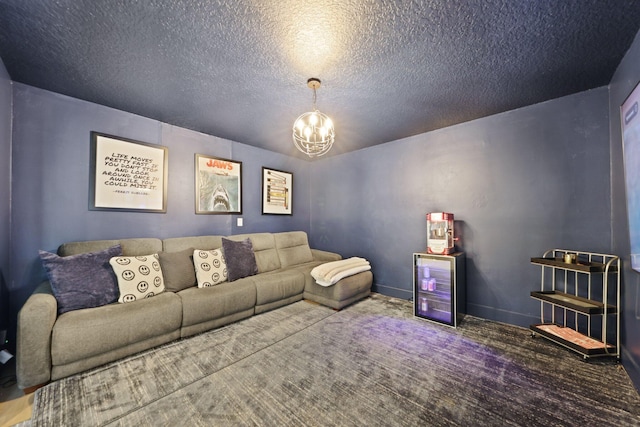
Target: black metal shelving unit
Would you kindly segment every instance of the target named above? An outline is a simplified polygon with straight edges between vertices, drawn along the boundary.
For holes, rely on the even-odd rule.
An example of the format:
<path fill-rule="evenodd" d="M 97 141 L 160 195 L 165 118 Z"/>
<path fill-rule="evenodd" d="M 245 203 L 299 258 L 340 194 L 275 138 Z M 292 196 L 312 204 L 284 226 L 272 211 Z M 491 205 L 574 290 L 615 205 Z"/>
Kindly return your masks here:
<path fill-rule="evenodd" d="M 539 335 L 580 354 L 586 359 L 591 357 L 612 356 L 620 359 L 620 259 L 614 255 L 559 249 L 550 249 L 540 258 L 531 258 L 532 264 L 541 266 L 541 289 L 530 293 L 531 297 L 540 301 L 541 323 L 531 325 L 532 336 Z"/>

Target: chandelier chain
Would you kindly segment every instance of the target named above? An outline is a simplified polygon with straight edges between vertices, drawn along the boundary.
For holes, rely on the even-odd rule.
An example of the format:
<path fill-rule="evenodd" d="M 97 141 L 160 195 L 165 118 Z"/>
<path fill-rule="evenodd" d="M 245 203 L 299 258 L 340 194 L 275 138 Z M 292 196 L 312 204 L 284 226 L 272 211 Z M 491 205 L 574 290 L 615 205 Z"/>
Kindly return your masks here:
<path fill-rule="evenodd" d="M 317 100 L 316 88 L 314 86 L 313 88 L 313 109 L 314 111 L 317 110 L 316 102 Z"/>

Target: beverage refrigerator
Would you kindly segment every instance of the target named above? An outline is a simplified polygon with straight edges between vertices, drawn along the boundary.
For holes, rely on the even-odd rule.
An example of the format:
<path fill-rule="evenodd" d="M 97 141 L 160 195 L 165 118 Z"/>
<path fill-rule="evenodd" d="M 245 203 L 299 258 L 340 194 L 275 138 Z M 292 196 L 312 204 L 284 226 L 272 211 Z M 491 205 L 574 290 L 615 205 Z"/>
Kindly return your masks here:
<path fill-rule="evenodd" d="M 413 289 L 414 315 L 419 318 L 454 327 L 458 326 L 466 311 L 465 296 L 466 292 L 465 273 L 465 256 L 462 251 L 447 255 L 441 255 L 425 253 L 413 253 L 413 260 L 414 273 L 413 278 Z"/>

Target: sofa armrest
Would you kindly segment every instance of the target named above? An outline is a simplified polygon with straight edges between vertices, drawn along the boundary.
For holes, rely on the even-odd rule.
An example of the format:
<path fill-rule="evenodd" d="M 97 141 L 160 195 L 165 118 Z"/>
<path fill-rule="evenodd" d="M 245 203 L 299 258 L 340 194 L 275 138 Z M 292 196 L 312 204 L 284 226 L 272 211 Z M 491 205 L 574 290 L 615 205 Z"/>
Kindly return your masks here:
<path fill-rule="evenodd" d="M 323 261 L 327 262 L 340 260 L 343 258 L 339 254 L 331 252 L 315 249 L 311 249 L 312 254 L 315 261 Z"/>
<path fill-rule="evenodd" d="M 16 372 L 18 385 L 22 390 L 49 382 L 51 377 L 51 344 L 52 330 L 57 317 L 57 302 L 52 292 L 49 282 L 45 281 L 37 287 L 21 309 L 18 315 L 16 349 Z"/>

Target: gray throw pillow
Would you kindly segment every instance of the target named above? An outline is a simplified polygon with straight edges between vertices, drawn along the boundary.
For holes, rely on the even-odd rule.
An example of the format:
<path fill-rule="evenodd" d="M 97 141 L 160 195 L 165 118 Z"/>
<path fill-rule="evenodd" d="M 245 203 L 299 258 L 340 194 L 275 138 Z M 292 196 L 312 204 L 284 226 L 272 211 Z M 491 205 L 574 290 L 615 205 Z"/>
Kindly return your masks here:
<path fill-rule="evenodd" d="M 65 257 L 61 257 L 53 253 L 40 250 L 39 254 L 58 305 L 58 315 L 73 310 L 102 306 L 117 301 L 119 294 L 117 279 L 108 261 L 113 257 L 122 255 L 121 245 L 116 245 L 101 251 L 79 254 Z"/>
<path fill-rule="evenodd" d="M 241 241 L 236 242 L 222 237 L 222 247 L 227 267 L 228 281 L 230 282 L 245 277 L 254 275 L 258 273 L 258 269 L 253 250 L 251 240 L 247 238 Z"/>
<path fill-rule="evenodd" d="M 160 252 L 158 253 L 165 284 L 165 291 L 178 292 L 182 290 L 196 285 L 196 279 L 194 266 L 192 258 L 194 250 L 192 247 L 178 252 Z"/>

